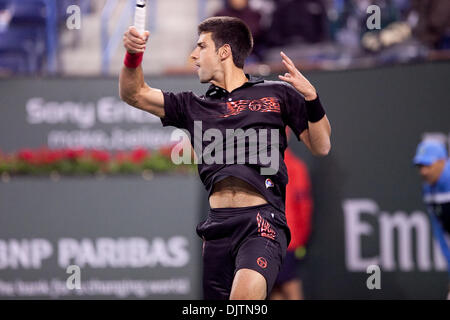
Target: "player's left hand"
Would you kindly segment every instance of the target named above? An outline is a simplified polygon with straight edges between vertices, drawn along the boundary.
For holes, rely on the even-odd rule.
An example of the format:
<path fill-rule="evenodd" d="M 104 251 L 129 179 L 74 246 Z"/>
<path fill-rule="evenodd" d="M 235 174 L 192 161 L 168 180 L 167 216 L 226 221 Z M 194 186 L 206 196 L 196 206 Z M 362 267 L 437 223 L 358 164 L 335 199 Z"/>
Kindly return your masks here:
<path fill-rule="evenodd" d="M 279 79 L 291 84 L 291 85 L 305 97 L 305 100 L 312 100 L 316 99 L 317 95 L 316 91 L 314 87 L 301 73 L 295 66 L 291 59 L 283 52 L 279 52 L 282 58 L 283 65 L 284 64 L 288 71 L 288 72 L 283 75 L 285 76 L 279 75 Z"/>

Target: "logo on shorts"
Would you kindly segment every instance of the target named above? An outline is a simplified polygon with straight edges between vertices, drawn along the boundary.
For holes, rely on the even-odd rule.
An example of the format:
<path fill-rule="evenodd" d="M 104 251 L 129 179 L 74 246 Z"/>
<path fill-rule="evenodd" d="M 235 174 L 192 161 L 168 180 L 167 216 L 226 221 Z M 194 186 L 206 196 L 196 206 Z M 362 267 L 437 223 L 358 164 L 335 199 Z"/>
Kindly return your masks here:
<path fill-rule="evenodd" d="M 274 187 L 274 184 L 271 179 L 270 180 L 269 178 L 265 180 L 265 185 L 267 190 L 269 187 Z"/>
<path fill-rule="evenodd" d="M 267 266 L 267 261 L 264 257 L 261 257 L 257 258 L 257 263 L 261 268 L 265 269 Z"/>
<path fill-rule="evenodd" d="M 268 238 L 272 240 L 275 240 L 276 234 L 275 230 L 271 227 L 270 223 L 268 223 L 265 219 L 261 217 L 259 211 L 256 217 L 258 228 L 258 232 L 260 236 Z"/>

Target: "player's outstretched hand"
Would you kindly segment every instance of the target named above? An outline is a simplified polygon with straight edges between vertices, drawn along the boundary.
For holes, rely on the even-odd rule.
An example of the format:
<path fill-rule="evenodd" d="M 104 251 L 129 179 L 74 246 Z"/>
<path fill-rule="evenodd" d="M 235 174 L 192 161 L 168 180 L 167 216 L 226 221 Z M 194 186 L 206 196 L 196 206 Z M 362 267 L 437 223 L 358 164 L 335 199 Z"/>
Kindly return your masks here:
<path fill-rule="evenodd" d="M 288 72 L 283 75 L 285 76 L 279 75 L 279 79 L 289 83 L 297 90 L 302 94 L 303 94 L 306 100 L 314 100 L 317 96 L 316 90 L 312 85 L 301 73 L 295 66 L 291 59 L 283 52 L 279 52 L 282 58 L 283 65 L 284 64 L 288 71 Z"/>
<path fill-rule="evenodd" d="M 150 34 L 149 31 L 145 31 L 144 34 L 140 34 L 134 26 L 132 26 L 128 28 L 128 29 L 124 34 L 123 39 L 123 43 L 125 48 L 128 52 L 132 54 L 137 53 L 142 53 L 145 51 L 147 42 Z"/>

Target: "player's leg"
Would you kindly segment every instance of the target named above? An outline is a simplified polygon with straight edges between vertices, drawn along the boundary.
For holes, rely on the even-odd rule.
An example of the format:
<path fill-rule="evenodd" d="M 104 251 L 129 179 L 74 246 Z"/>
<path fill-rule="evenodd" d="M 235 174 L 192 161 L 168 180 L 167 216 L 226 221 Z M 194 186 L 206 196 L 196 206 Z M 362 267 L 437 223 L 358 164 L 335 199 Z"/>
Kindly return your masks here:
<path fill-rule="evenodd" d="M 209 240 L 204 242 L 203 251 L 203 292 L 205 300 L 225 300 L 229 299 L 234 273 L 234 262 L 229 252 L 230 240 L 226 238 L 225 239 Z"/>
<path fill-rule="evenodd" d="M 266 206 L 256 211 L 245 214 L 246 223 L 244 228 L 238 231 L 234 240 L 240 238 L 239 241 L 235 241 L 233 246 L 236 259 L 235 260 L 236 271 L 230 296 L 230 299 L 266 299 L 268 295 L 273 287 L 282 263 L 283 258 L 285 254 L 287 245 L 287 237 L 284 228 L 285 224 L 284 219 L 277 216 L 279 213 Z"/>
<path fill-rule="evenodd" d="M 278 212 L 269 205 L 262 205 L 252 207 L 211 209 L 208 219 L 197 227 L 197 232 L 200 237 L 206 239 L 203 258 L 204 264 L 204 287 L 205 299 L 265 299 L 273 286 L 286 250 L 289 232 L 283 212 Z"/>
<path fill-rule="evenodd" d="M 282 289 L 283 292 L 286 300 L 303 300 L 302 288 L 302 284 L 301 280 L 297 279 L 293 279 L 283 284 Z"/>
<path fill-rule="evenodd" d="M 270 294 L 269 299 L 272 300 L 285 300 L 285 298 L 282 291 L 280 286 L 279 285 L 275 285 Z"/>
<path fill-rule="evenodd" d="M 203 292 L 205 300 L 228 300 L 232 286 L 235 270 L 234 257 L 231 252 L 230 230 L 237 228 L 234 224 L 230 224 L 228 219 L 229 213 L 233 210 L 219 209 L 210 209 L 208 219 L 200 223 L 197 227 L 197 233 L 203 240 L 202 256 L 203 260 Z"/>
<path fill-rule="evenodd" d="M 278 296 L 285 300 L 303 300 L 302 283 L 298 274 L 301 266 L 300 260 L 297 259 L 293 250 L 288 250 L 284 259 L 283 264 L 279 273 L 276 281 L 275 286 L 279 292 Z M 273 291 L 269 299 L 274 299 L 278 297 L 273 297 Z"/>
<path fill-rule="evenodd" d="M 233 281 L 232 290 L 231 288 L 230 300 L 262 300 L 266 299 L 267 293 L 267 284 L 266 280 L 263 275 L 256 271 L 249 269 L 244 268 L 237 271 Z"/>
<path fill-rule="evenodd" d="M 253 300 L 266 299 L 272 288 L 282 263 L 283 255 L 283 246 L 279 245 L 276 241 L 256 236 L 249 239 L 240 246 L 236 259 L 236 271 L 233 282 L 230 299 L 234 299 L 245 300 L 249 299 Z"/>

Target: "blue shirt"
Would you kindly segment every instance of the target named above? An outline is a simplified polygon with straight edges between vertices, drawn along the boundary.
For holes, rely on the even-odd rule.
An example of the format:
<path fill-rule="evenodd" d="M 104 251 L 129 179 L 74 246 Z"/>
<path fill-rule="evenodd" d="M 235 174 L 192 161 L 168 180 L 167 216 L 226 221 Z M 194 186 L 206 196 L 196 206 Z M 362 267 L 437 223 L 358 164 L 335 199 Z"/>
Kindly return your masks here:
<path fill-rule="evenodd" d="M 440 177 L 437 182 L 433 185 L 426 183 L 423 184 L 423 198 L 426 205 L 431 207 L 436 216 L 440 219 L 442 223 L 445 230 L 450 233 L 450 160 L 447 160 L 446 164 Z"/>

